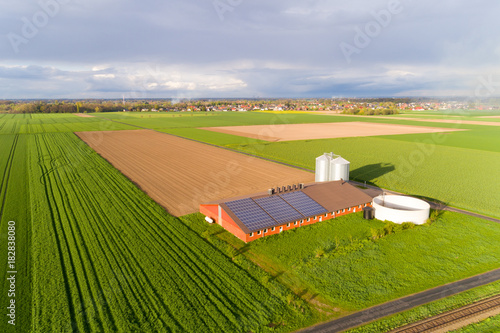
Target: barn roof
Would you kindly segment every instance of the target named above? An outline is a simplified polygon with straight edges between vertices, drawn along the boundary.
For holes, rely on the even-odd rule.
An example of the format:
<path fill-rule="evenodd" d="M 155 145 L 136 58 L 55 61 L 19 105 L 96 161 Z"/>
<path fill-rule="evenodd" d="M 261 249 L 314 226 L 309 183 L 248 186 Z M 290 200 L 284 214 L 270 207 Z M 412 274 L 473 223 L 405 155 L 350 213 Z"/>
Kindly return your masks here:
<path fill-rule="evenodd" d="M 328 182 L 315 186 L 309 186 L 304 189 L 303 192 L 331 212 L 351 207 L 370 202 L 372 201 L 372 197 L 347 182 L 341 181 L 334 181 L 332 182 Z"/>
<path fill-rule="evenodd" d="M 371 202 L 372 197 L 366 194 L 354 186 L 344 181 L 334 181 L 330 182 L 317 183 L 306 185 L 304 189 L 270 195 L 261 193 L 247 196 L 207 203 L 208 204 L 218 204 L 233 220 L 245 233 L 249 233 L 264 229 L 282 225 L 302 219 L 323 214 L 328 212 L 332 212 Z"/>

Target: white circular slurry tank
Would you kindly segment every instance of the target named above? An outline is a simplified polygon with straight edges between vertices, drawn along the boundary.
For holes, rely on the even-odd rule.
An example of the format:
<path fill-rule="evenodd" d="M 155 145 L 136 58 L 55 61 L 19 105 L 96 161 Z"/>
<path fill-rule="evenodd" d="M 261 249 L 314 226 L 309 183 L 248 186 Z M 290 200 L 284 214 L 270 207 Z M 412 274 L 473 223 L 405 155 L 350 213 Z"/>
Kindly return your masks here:
<path fill-rule="evenodd" d="M 373 199 L 373 206 L 375 209 L 375 218 L 382 221 L 386 220 L 400 224 L 406 222 L 411 222 L 417 224 L 424 224 L 430 216 L 430 205 L 425 201 L 411 197 L 396 195 L 381 195 Z"/>

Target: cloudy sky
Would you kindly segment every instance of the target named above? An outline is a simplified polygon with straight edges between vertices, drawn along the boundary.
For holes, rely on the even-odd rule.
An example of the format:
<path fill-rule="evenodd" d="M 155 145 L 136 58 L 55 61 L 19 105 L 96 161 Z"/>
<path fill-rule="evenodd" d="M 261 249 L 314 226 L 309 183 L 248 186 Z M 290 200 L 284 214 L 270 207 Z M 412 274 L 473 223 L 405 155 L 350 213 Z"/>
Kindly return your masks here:
<path fill-rule="evenodd" d="M 0 0 L 0 98 L 134 98 L 265 97 L 429 96 L 470 96 L 500 92 L 500 80 L 500 2 L 495 0 L 300 0 L 72 0 Z"/>

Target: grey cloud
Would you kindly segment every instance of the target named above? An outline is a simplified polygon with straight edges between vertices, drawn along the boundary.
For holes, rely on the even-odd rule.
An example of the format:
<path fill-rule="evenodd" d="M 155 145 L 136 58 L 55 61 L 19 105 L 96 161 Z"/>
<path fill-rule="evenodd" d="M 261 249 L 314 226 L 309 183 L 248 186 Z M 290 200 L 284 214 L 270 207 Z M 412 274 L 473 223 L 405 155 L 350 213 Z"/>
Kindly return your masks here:
<path fill-rule="evenodd" d="M 400 0 L 402 12 L 392 16 L 388 24 L 347 62 L 340 45 L 346 43 L 355 46 L 356 28 L 362 29 L 375 20 L 373 13 L 387 10 L 390 0 L 360 0 L 348 1 L 332 0 L 283 1 L 245 0 L 224 13 L 221 21 L 213 1 L 171 1 L 65 0 L 58 12 L 25 44 L 18 45 L 19 52 L 15 52 L 7 36 L 10 32 L 22 36 L 23 17 L 30 19 L 43 8 L 35 1 L 3 4 L 0 16 L 0 89 L 5 94 L 22 95 L 39 94 L 48 97 L 60 94 L 111 97 L 124 92 L 138 90 L 155 97 L 166 97 L 170 94 L 189 94 L 195 96 L 284 96 L 295 97 L 345 95 L 392 95 L 418 91 L 464 89 L 473 76 L 487 74 L 496 69 L 500 52 L 499 22 L 496 18 L 500 4 L 487 0 L 471 1 L 459 0 L 430 1 Z M 150 82 L 151 75 L 140 72 L 143 64 L 162 67 L 160 83 Z M 386 74 L 399 70 L 404 73 L 408 68 L 428 76 Z M 94 66 L 106 67 L 105 72 L 91 71 Z M 171 77 L 175 67 L 180 78 Z M 3 65 L 24 65 L 24 67 L 8 67 Z M 40 0 L 45 3 L 63 0 Z M 48 84 L 36 86 L 39 80 Z M 95 76 L 114 73 L 114 76 Z"/>

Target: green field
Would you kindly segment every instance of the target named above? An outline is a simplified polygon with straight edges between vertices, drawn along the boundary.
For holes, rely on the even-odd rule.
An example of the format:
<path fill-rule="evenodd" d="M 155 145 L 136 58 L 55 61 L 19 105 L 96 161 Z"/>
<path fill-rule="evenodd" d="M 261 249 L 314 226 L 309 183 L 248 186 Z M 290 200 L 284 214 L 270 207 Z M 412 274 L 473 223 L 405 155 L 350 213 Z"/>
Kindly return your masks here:
<path fill-rule="evenodd" d="M 238 332 L 289 331 L 391 299 L 497 268 L 500 261 L 500 225 L 455 213 L 444 213 L 430 226 L 399 231 L 376 240 L 371 239 L 371 229 L 384 227 L 384 223 L 364 220 L 357 214 L 279 234 L 245 245 L 218 227 L 205 224 L 199 214 L 178 218 L 172 217 L 71 132 L 134 129 L 144 127 L 255 154 L 310 169 L 314 169 L 314 158 L 325 152 L 334 151 L 351 161 L 352 178 L 408 193 L 437 199 L 459 207 L 493 216 L 500 216 L 499 131 L 491 126 L 462 125 L 470 131 L 451 133 L 437 137 L 427 134 L 272 143 L 202 130 L 196 127 L 263 124 L 364 121 L 446 127 L 457 127 L 452 124 L 420 123 L 394 119 L 323 116 L 293 113 L 283 115 L 270 113 L 220 113 L 208 114 L 109 113 L 86 119 L 69 114 L 0 114 L 0 245 L 7 237 L 7 221 L 16 221 L 16 280 L 17 324 L 15 330 L 3 320 L 0 324 L 0 332 L 80 331 L 85 332 L 141 331 Z M 2 305 L 7 301 L 6 272 L 2 270 L 0 288 Z M 0 262 L 7 263 L 7 246 L 0 249 Z"/>
<path fill-rule="evenodd" d="M 16 220 L 17 232 L 18 297 L 17 332 L 79 331 L 84 332 L 175 331 L 206 332 L 266 331 L 266 325 L 281 324 L 277 329 L 286 331 L 311 324 L 312 315 L 307 306 L 299 302 L 289 303 L 285 288 L 277 289 L 270 283 L 258 281 L 221 252 L 216 250 L 179 220 L 169 215 L 109 164 L 71 133 L 54 133 L 30 135 L 2 135 L 2 163 L 9 155 L 7 166 L 3 162 L 2 171 L 7 170 L 8 186 L 1 186 L 7 189 L 5 209 L 1 221 L 3 237 L 9 220 Z M 7 293 L 5 271 L 2 270 L 2 301 Z M 0 332 L 14 332 L 4 319 L 0 324 Z M 2 248 L 0 260 L 6 262 L 6 249 Z M 13 149 L 4 149 L 10 144 Z"/>
<path fill-rule="evenodd" d="M 2 114 L 0 117 L 0 134 L 25 134 L 59 132 L 92 131 L 124 130 L 129 129 L 137 129 L 135 127 L 106 120 L 95 117 L 82 118 L 72 114 Z"/>
<path fill-rule="evenodd" d="M 341 313 L 358 310 L 410 294 L 441 285 L 497 268 L 500 261 L 500 225 L 457 213 L 445 212 L 431 225 L 399 231 L 376 240 L 372 239 L 372 229 L 383 228 L 384 224 L 378 221 L 367 221 L 362 218 L 362 213 L 353 214 L 257 240 L 248 244 L 234 240 L 218 226 L 203 226 L 202 214 L 191 217 L 191 223 L 198 224 L 201 232 L 213 229 L 218 230 L 218 237 L 231 243 L 238 248 L 243 248 L 246 256 L 276 275 L 278 279 L 298 293 L 305 291 L 311 295 L 318 295 Z M 463 230 L 473 230 L 472 234 Z"/>
<path fill-rule="evenodd" d="M 286 163 L 314 170 L 316 157 L 323 153 L 332 151 L 342 156 L 351 162 L 351 179 L 371 183 L 381 187 L 413 195 L 422 196 L 442 201 L 452 206 L 492 216 L 500 217 L 500 169 L 500 153 L 481 149 L 460 148 L 426 143 L 432 136 L 420 134 L 418 141 L 397 140 L 399 138 L 377 137 L 345 138 L 337 139 L 298 141 L 232 146 L 233 148 Z M 442 135 L 443 140 L 447 140 L 448 135 Z"/>
<path fill-rule="evenodd" d="M 296 113 L 284 113 L 246 112 L 187 113 L 172 114 L 162 113 L 150 112 L 132 113 L 129 112 L 125 113 L 113 113 L 91 114 L 100 119 L 107 119 L 130 125 L 154 129 L 187 128 L 227 126 L 260 125 L 289 124 L 314 123 L 347 122 L 357 121 L 364 122 L 387 123 L 420 126 L 451 128 L 479 129 L 483 126 L 460 124 L 452 124 L 429 122 L 417 122 L 397 118 L 391 119 L 380 118 L 373 116 L 341 116 L 314 114 Z"/>
<path fill-rule="evenodd" d="M 2 309 L 7 308 L 7 294 L 11 287 L 7 281 L 8 247 L 8 221 L 15 221 L 16 244 L 15 251 L 16 262 L 15 267 L 17 271 L 15 294 L 17 318 L 30 318 L 31 306 L 32 271 L 31 266 L 31 229 L 30 194 L 27 180 L 28 166 L 27 162 L 28 154 L 28 138 L 23 135 L 0 135 L 0 191 L 0 260 L 3 268 L 0 272 L 0 286 Z M 17 332 L 24 332 L 29 331 L 30 324 L 29 320 L 17 320 Z M 0 331 L 7 332 L 7 312 L 5 309 L 2 314 L 3 319 L 0 323 Z"/>

